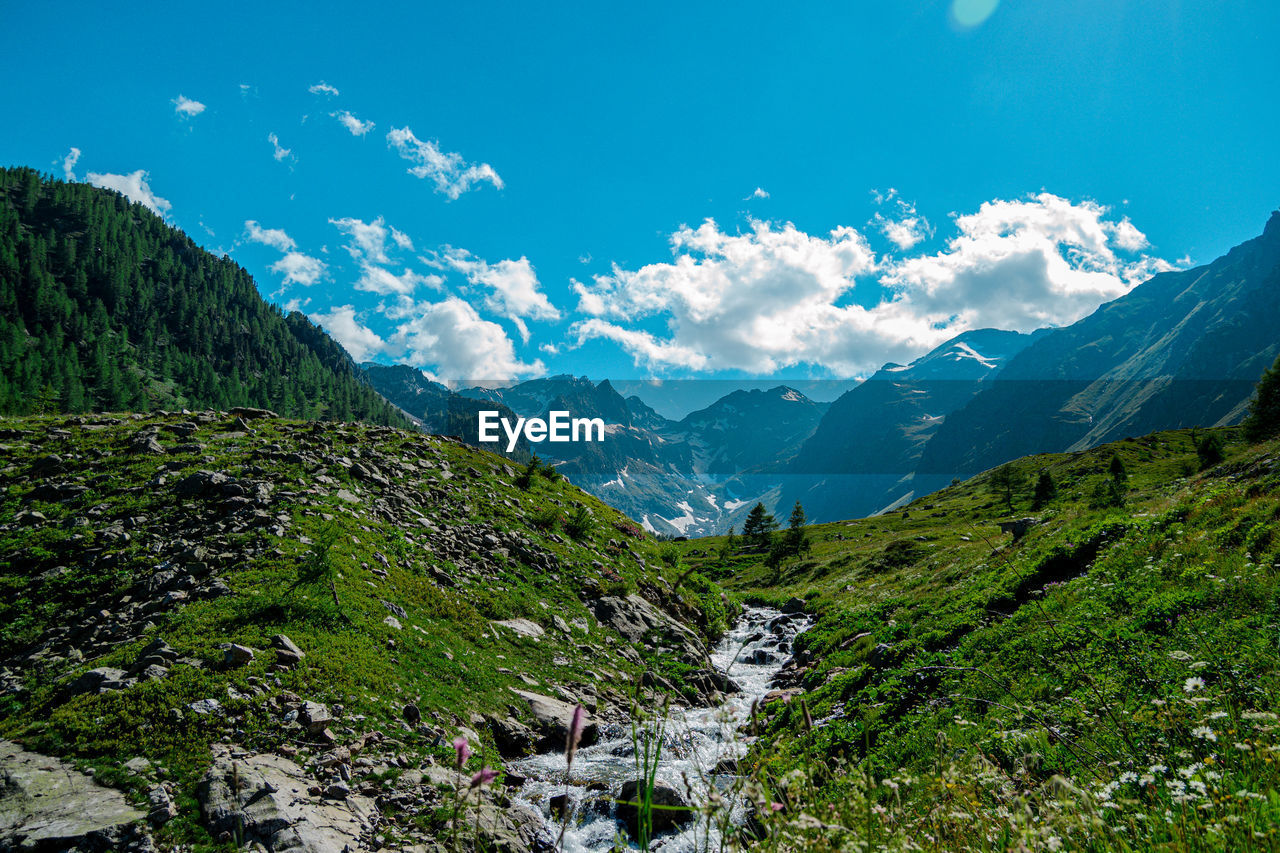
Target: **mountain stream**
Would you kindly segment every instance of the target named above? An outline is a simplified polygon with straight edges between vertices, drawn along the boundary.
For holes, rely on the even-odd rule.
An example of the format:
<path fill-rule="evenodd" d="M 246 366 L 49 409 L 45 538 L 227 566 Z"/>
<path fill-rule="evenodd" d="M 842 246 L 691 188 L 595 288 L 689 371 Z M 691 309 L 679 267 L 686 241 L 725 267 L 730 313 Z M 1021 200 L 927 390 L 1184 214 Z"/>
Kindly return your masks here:
<path fill-rule="evenodd" d="M 787 615 L 771 608 L 749 607 L 711 653 L 711 661 L 741 688 L 718 707 L 685 709 L 673 707 L 661 729 L 661 753 L 654 784 L 693 794 L 689 804 L 697 809 L 714 789 L 725 791 L 734 779 L 724 774 L 724 764 L 745 754 L 752 738 L 739 731 L 748 723 L 752 704 L 770 691 L 772 680 L 790 657 L 794 638 L 810 626 L 811 620 L 803 614 Z M 553 838 L 558 837 L 562 827 L 559 812 L 553 813 L 552 798 L 567 794 L 568 819 L 561 850 L 568 853 L 611 850 L 624 829 L 614 802 L 626 781 L 638 778 L 632 727 L 626 724 L 602 725 L 598 742 L 577 751 L 567 785 L 564 754 L 558 750 L 511 762 L 508 769 L 528 779 L 512 796 L 542 815 Z M 719 830 L 699 813 L 691 823 L 651 839 L 650 848 L 670 853 L 720 849 Z M 748 818 L 745 802 L 730 803 L 730 822 L 739 826 Z"/>

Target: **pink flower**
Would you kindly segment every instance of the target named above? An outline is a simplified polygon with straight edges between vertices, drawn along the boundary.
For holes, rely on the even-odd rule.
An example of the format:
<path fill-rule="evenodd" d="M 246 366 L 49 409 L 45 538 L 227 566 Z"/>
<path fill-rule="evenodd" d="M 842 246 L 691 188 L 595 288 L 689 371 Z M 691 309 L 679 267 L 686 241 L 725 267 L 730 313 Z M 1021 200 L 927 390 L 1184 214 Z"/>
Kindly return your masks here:
<path fill-rule="evenodd" d="M 580 742 L 585 722 L 585 708 L 581 705 L 577 705 L 574 710 L 567 735 L 566 750 L 567 766 L 571 767 L 576 750 Z"/>
<path fill-rule="evenodd" d="M 464 736 L 459 736 L 454 739 L 453 744 L 456 756 L 456 768 L 461 769 L 471 754 L 468 742 Z"/>
<path fill-rule="evenodd" d="M 497 771 L 487 766 L 484 767 L 472 777 L 470 785 L 471 789 L 487 785 L 493 782 L 497 775 Z"/>
<path fill-rule="evenodd" d="M 770 805 L 772 811 L 777 812 L 783 811 L 785 807 L 782 803 L 778 802 L 772 802 Z"/>

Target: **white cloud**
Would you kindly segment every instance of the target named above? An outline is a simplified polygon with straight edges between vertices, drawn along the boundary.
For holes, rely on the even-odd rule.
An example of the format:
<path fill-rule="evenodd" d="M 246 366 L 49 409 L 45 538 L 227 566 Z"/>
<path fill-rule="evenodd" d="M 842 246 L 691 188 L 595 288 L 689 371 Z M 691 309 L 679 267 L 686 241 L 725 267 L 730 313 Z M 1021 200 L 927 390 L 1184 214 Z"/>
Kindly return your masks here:
<path fill-rule="evenodd" d="M 406 234 L 393 227 L 390 228 L 391 237 L 400 249 L 413 252 L 414 248 L 411 238 Z"/>
<path fill-rule="evenodd" d="M 273 132 L 268 134 L 268 142 L 273 146 L 273 156 L 275 160 L 282 161 L 291 155 L 291 149 L 285 148 L 280 145 L 277 134 Z"/>
<path fill-rule="evenodd" d="M 386 342 L 376 333 L 356 319 L 355 311 L 352 305 L 345 305 L 332 308 L 328 313 L 312 313 L 310 319 L 321 326 L 342 345 L 356 362 L 363 362 L 386 350 Z"/>
<path fill-rule="evenodd" d="M 179 94 L 176 98 L 171 101 L 174 106 L 176 114 L 184 118 L 190 118 L 200 114 L 206 109 L 206 105 L 202 103 Z"/>
<path fill-rule="evenodd" d="M 380 215 L 370 223 L 356 218 L 329 219 L 329 222 L 350 238 L 346 250 L 360 264 L 361 276 L 354 285 L 356 289 L 385 295 L 411 295 L 420 285 L 439 290 L 444 281 L 440 276 L 417 274 L 407 267 L 398 276 L 384 267 L 392 263 L 387 244 L 389 237 L 399 249 L 413 251 L 412 242 L 408 236 L 392 226 L 388 226 Z"/>
<path fill-rule="evenodd" d="M 465 250 L 445 246 L 438 263 L 463 274 L 470 284 L 484 287 L 489 290 L 484 302 L 486 309 L 512 320 L 517 327 L 525 344 L 529 339 L 529 332 L 524 320 L 529 319 L 554 321 L 560 319 L 560 313 L 539 289 L 539 283 L 531 263 L 523 256 L 518 260 L 507 259 L 491 264 Z"/>
<path fill-rule="evenodd" d="M 169 201 L 153 193 L 148 183 L 149 174 L 144 170 L 138 170 L 127 175 L 108 173 L 87 173 L 86 180 L 91 184 L 98 187 L 114 190 L 121 193 L 134 202 L 142 204 L 163 217 L 172 206 Z"/>
<path fill-rule="evenodd" d="M 271 270 L 282 275 L 284 284 L 296 283 L 305 286 L 313 285 L 323 276 L 327 268 L 326 264 L 317 258 L 309 256 L 297 251 L 292 251 L 270 266 Z"/>
<path fill-rule="evenodd" d="M 956 217 L 957 234 L 940 253 L 901 260 L 884 278 L 885 283 L 898 290 L 898 302 L 910 307 L 918 317 L 956 332 L 985 325 L 1022 331 L 1072 323 L 1096 309 L 1102 303 L 1118 297 L 1152 272 L 1172 268 L 1166 261 L 1145 257 L 1122 259 L 1115 254 L 1117 248 L 1129 253 L 1147 244 L 1145 236 L 1125 219 L 1118 223 L 1105 220 L 1108 208 L 1088 200 L 1076 203 L 1047 193 L 1016 201 L 997 200 L 983 203 L 976 213 Z"/>
<path fill-rule="evenodd" d="M 245 224 L 245 235 L 248 240 L 274 248 L 283 253 L 283 257 L 271 265 L 270 270 L 281 275 L 283 285 L 296 283 L 305 286 L 311 286 L 321 279 L 327 271 L 327 265 L 319 259 L 305 254 L 297 250 L 296 242 L 282 229 L 264 229 L 255 220 L 247 220 Z"/>
<path fill-rule="evenodd" d="M 76 180 L 74 169 L 81 155 L 81 149 L 72 146 L 64 159 L 62 166 L 64 175 L 64 179 L 68 182 L 72 182 Z"/>
<path fill-rule="evenodd" d="M 434 182 L 436 190 L 454 200 L 477 184 L 487 182 L 501 190 L 505 183 L 488 163 L 475 164 L 469 163 L 457 152 L 442 152 L 435 141 L 420 141 L 407 126 L 403 128 L 393 128 L 387 135 L 388 144 L 396 149 L 401 157 L 415 164 L 407 170 L 417 178 L 429 178 Z"/>
<path fill-rule="evenodd" d="M 368 223 L 356 218 L 329 219 L 329 222 L 351 238 L 351 242 L 346 246 L 348 252 L 357 260 L 366 260 L 371 263 L 390 263 L 386 250 L 386 243 L 389 233 L 383 217 L 380 216 Z"/>
<path fill-rule="evenodd" d="M 348 111 L 344 110 L 343 111 L 331 113 L 331 116 L 335 118 L 354 136 L 363 136 L 373 129 L 376 124 L 372 121 L 362 121 Z"/>
<path fill-rule="evenodd" d="M 758 186 L 749 196 L 743 200 L 762 199 L 770 198 L 769 192 Z"/>
<path fill-rule="evenodd" d="M 901 250 L 906 251 L 934 234 L 934 229 L 927 219 L 918 212 L 915 205 L 897 197 L 897 191 L 891 188 L 885 196 L 875 193 L 878 203 L 883 203 L 892 199 L 896 204 L 896 211 L 889 217 L 880 212 L 875 213 L 874 222 L 878 229 Z"/>
<path fill-rule="evenodd" d="M 513 343 L 498 323 L 483 319 L 470 304 L 454 295 L 436 303 L 416 303 L 406 300 L 397 308 L 387 313 L 389 317 L 403 319 L 390 339 L 389 353 L 413 365 L 430 371 L 431 378 L 445 382 L 465 381 L 469 383 L 501 381 L 543 375 L 546 369 L 540 359 L 530 363 L 521 362 L 515 355 Z"/>
<path fill-rule="evenodd" d="M 263 229 L 256 220 L 248 220 L 244 223 L 247 240 L 269 246 L 283 252 L 287 252 L 297 247 L 295 242 L 283 229 Z"/>
<path fill-rule="evenodd" d="M 329 96 L 336 96 L 340 94 L 337 88 L 323 81 L 309 86 L 308 91 L 313 94 L 321 94 Z"/>
<path fill-rule="evenodd" d="M 426 286 L 438 290 L 442 288 L 443 280 L 440 276 L 419 274 L 406 267 L 400 275 L 395 275 L 383 267 L 367 263 L 362 263 L 360 277 L 354 285 L 356 289 L 384 295 L 410 295 L 420 286 Z"/>
<path fill-rule="evenodd" d="M 674 261 L 627 270 L 617 266 L 588 285 L 573 280 L 580 312 L 591 316 L 570 327 L 578 345 L 595 338 L 612 340 L 631 354 L 638 364 L 694 370 L 741 370 L 761 375 L 801 363 L 821 367 L 841 376 L 864 375 L 887 360 L 906 361 L 965 330 L 990 326 L 1025 331 L 1073 322 L 1157 271 L 1173 267 L 1159 258 L 1117 256 L 1146 244 L 1146 238 L 1130 222 L 1106 220 L 1107 209 L 1089 200 L 1078 204 L 1044 193 L 1024 200 L 987 202 L 976 213 L 955 218 L 958 233 L 940 253 L 898 259 L 876 258 L 863 235 L 850 227 L 838 227 L 824 237 L 755 220 L 747 233 L 725 234 L 711 219 L 696 229 L 684 227 L 671 236 Z M 665 333 L 656 333 L 654 320 L 665 324 Z"/>

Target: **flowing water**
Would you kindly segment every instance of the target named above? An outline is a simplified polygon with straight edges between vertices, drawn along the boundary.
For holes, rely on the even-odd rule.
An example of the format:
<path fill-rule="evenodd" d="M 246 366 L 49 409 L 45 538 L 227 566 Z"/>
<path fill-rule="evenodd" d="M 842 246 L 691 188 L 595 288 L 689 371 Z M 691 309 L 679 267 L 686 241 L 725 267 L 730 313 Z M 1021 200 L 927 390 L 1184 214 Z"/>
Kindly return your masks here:
<path fill-rule="evenodd" d="M 794 637 L 811 625 L 808 617 L 800 615 L 785 616 L 775 609 L 752 607 L 745 612 L 711 654 L 712 661 L 742 689 L 715 708 L 672 709 L 661 727 L 661 757 L 654 782 L 692 793 L 691 805 L 698 807 L 714 789 L 727 791 L 734 778 L 716 771 L 721 762 L 744 755 L 752 739 L 740 730 L 748 721 L 752 703 L 769 692 L 771 681 L 790 657 Z M 599 742 L 578 750 L 567 784 L 563 752 L 541 754 L 509 763 L 509 769 L 529 780 L 512 797 L 542 814 L 553 837 L 558 836 L 561 826 L 560 814 L 552 815 L 551 798 L 567 793 L 569 815 L 562 848 L 567 853 L 611 850 L 622 829 L 613 804 L 624 782 L 639 777 L 631 725 L 602 726 Z M 668 853 L 719 850 L 719 830 L 700 817 L 681 830 L 654 838 L 650 848 Z M 744 803 L 731 803 L 730 820 L 739 826 L 747 817 Z"/>

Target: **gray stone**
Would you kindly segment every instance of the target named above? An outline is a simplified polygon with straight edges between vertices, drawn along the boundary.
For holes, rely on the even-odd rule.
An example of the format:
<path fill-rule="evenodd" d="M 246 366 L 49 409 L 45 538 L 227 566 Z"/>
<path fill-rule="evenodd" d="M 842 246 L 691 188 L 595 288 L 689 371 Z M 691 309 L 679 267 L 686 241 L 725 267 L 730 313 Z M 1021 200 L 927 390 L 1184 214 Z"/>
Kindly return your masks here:
<path fill-rule="evenodd" d="M 246 665 L 254 659 L 255 653 L 253 649 L 239 644 L 229 644 L 224 651 L 224 664 L 236 667 Z"/>
<path fill-rule="evenodd" d="M 508 620 L 500 620 L 493 623 L 502 626 L 512 631 L 521 636 L 533 638 L 540 638 L 545 634 L 545 630 L 541 626 L 536 623 L 524 618 L 519 618 Z"/>
<path fill-rule="evenodd" d="M 104 690 L 119 689 L 124 682 L 127 673 L 123 670 L 109 667 L 100 667 L 83 673 L 72 682 L 70 689 L 75 696 L 83 693 L 100 692 Z"/>
<path fill-rule="evenodd" d="M 526 702 L 534 718 L 537 732 L 541 738 L 537 746 L 541 750 L 564 749 L 575 706 L 563 701 L 545 695 L 509 688 L 518 696 Z M 599 736 L 599 723 L 593 718 L 587 717 L 584 722 L 579 746 L 588 746 L 596 742 Z"/>
<path fill-rule="evenodd" d="M 243 843 L 261 845 L 269 851 L 289 851 L 293 853 L 336 853 L 345 849 L 366 849 L 360 840 L 376 823 L 376 810 L 371 799 L 350 792 L 341 799 L 320 799 L 307 794 L 312 781 L 297 764 L 280 756 L 233 753 L 232 748 L 215 744 L 213 765 L 197 787 L 197 795 L 206 825 L 215 837 L 224 832 L 239 832 Z"/>
<path fill-rule="evenodd" d="M 122 851 L 130 848 L 137 849 L 139 831 L 134 825 L 146 816 L 130 805 L 119 791 L 100 786 L 89 776 L 78 771 L 71 765 L 53 758 L 26 751 L 16 744 L 0 739 L 0 850 L 49 850 Z"/>
<path fill-rule="evenodd" d="M 675 789 L 661 783 L 654 783 L 649 799 L 653 807 L 651 811 L 651 826 L 653 834 L 667 832 L 693 820 L 695 814 L 682 794 Z M 617 803 L 617 813 L 619 818 L 625 822 L 633 838 L 638 837 L 640 812 L 639 806 L 641 787 L 639 780 L 629 780 L 623 784 Z"/>

